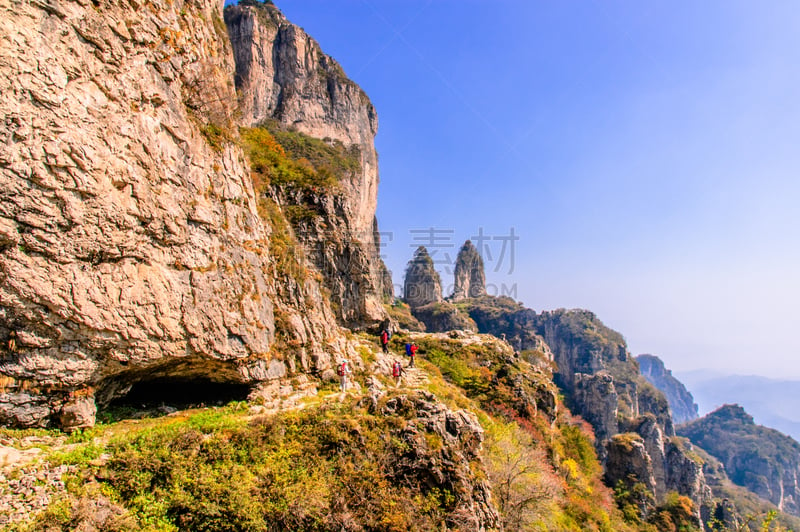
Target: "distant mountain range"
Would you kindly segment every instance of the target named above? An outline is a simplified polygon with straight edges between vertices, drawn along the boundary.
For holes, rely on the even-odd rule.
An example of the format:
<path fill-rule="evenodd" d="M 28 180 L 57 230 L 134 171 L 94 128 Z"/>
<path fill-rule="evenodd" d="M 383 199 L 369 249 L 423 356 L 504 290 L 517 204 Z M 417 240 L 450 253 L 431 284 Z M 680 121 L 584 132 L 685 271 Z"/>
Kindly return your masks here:
<path fill-rule="evenodd" d="M 700 414 L 703 415 L 725 404 L 735 403 L 744 407 L 754 418 L 756 423 L 776 429 L 800 441 L 800 380 L 781 380 L 758 376 L 726 375 L 707 370 L 697 370 L 688 372 L 674 372 L 675 376 L 688 388 L 698 405 Z"/>

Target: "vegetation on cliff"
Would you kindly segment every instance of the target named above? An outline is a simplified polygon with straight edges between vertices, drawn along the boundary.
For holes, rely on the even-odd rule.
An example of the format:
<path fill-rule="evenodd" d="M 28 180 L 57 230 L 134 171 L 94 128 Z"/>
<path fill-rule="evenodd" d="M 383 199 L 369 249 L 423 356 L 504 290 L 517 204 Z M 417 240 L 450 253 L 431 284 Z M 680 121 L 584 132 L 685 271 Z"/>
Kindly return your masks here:
<path fill-rule="evenodd" d="M 257 127 L 255 128 L 242 128 L 240 132 L 243 145 L 249 158 L 251 170 L 258 180 L 257 184 L 274 185 L 284 185 L 305 188 L 315 188 L 329 189 L 336 186 L 340 175 L 336 170 L 342 163 L 343 159 L 336 150 L 319 140 L 297 133 L 283 132 L 281 137 L 287 145 L 294 147 L 294 152 L 287 153 L 285 146 L 266 128 Z M 298 153 L 312 154 L 316 164 L 304 157 L 294 156 Z"/>
<path fill-rule="evenodd" d="M 455 390 L 455 398 L 466 396 L 487 431 L 487 466 L 501 515 L 508 530 L 628 530 L 615 505 L 612 492 L 602 482 L 602 468 L 595 453 L 591 428 L 579 418 L 573 417 L 561 402 L 546 361 L 532 359 L 533 363 L 513 354 L 503 343 L 485 336 L 477 343 L 474 335 L 454 333 L 450 335 L 394 335 L 391 344 L 399 349 L 405 341 L 412 339 L 420 345 L 421 365 L 433 375 L 440 375 L 450 386 L 444 387 L 437 378 L 432 379 L 431 390 L 447 396 L 446 390 Z"/>
<path fill-rule="evenodd" d="M 725 405 L 706 416 L 678 427 L 678 434 L 686 437 L 722 463 L 730 480 L 795 515 L 800 515 L 800 508 L 796 502 L 798 497 L 797 480 L 800 475 L 800 443 L 774 429 L 755 424 L 752 417 L 737 405 Z"/>
<path fill-rule="evenodd" d="M 85 440 L 66 452 L 54 453 L 49 459 L 74 467 L 66 482 L 70 492 L 32 522 L 28 530 L 70 529 L 81 520 L 76 510 L 89 499 L 101 497 L 126 510 L 102 525 L 101 530 L 290 530 L 353 530 L 355 526 L 376 530 L 440 530 L 456 507 L 458 480 L 445 475 L 441 484 L 432 483 L 424 471 L 409 468 L 409 456 L 436 456 L 442 445 L 435 432 L 429 432 L 416 420 L 414 408 L 389 415 L 369 412 L 352 399 L 342 403 L 328 403 L 262 417 L 248 416 L 245 404 L 183 413 L 144 422 L 102 426 L 84 435 Z M 409 426 L 417 423 L 423 437 L 409 440 Z"/>

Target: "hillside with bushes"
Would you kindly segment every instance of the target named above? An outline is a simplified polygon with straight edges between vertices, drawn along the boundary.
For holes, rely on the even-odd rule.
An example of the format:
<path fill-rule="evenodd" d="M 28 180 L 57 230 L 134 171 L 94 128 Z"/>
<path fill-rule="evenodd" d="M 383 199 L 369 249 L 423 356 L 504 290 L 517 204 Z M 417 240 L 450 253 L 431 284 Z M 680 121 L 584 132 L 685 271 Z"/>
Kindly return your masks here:
<path fill-rule="evenodd" d="M 730 480 L 774 504 L 783 510 L 796 516 L 800 515 L 798 480 L 800 472 L 800 443 L 774 429 L 755 424 L 753 418 L 739 405 L 725 405 L 707 415 L 679 427 L 678 433 L 702 448 L 724 465 L 725 470 Z"/>
<path fill-rule="evenodd" d="M 377 114 L 368 97 L 306 31 L 291 23 L 271 2 L 246 1 L 226 7 L 215 1 L 21 2 L 1 17 L 0 78 L 3 144 L 0 148 L 0 464 L 0 525 L 4 531 L 435 530 L 694 531 L 785 526 L 760 505 L 751 518 L 712 490 L 705 473 L 726 486 L 723 470 L 708 467 L 701 450 L 675 434 L 667 398 L 642 378 L 622 336 L 588 310 L 534 311 L 511 299 L 487 296 L 482 258 L 468 241 L 459 253 L 454 294 L 445 296 L 431 256 L 420 246 L 408 267 L 402 300 L 394 298 L 392 279 L 381 259 L 376 210 L 378 178 Z M 757 468 L 740 470 L 722 460 L 737 482 L 761 481 Z M 782 444 L 757 457 L 772 467 L 775 452 L 796 448 Z M 419 346 L 416 368 L 403 356 L 408 343 Z M 377 338 L 381 330 L 393 333 L 385 353 Z"/>

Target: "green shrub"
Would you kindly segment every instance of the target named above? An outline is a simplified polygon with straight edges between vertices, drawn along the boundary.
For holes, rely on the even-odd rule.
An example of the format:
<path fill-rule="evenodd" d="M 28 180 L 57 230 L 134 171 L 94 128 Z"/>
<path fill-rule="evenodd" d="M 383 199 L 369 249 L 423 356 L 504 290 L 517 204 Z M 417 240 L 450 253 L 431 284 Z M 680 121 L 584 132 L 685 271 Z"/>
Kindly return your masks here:
<path fill-rule="evenodd" d="M 297 132 L 285 131 L 274 128 L 272 132 L 264 127 L 240 128 L 242 143 L 250 161 L 251 171 L 257 175 L 257 184 L 285 186 L 313 190 L 335 190 L 340 180 L 347 176 L 360 170 L 360 155 L 344 148 L 341 143 L 330 145 L 321 140 L 310 137 Z"/>

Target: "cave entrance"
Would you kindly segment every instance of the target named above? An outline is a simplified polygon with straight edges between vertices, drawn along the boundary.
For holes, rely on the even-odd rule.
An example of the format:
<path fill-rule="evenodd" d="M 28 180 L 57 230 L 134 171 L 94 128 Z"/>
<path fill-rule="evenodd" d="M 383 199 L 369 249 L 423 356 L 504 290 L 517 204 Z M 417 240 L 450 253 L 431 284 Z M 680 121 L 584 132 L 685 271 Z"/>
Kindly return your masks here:
<path fill-rule="evenodd" d="M 186 379 L 180 379 L 165 377 L 158 377 L 135 382 L 127 394 L 114 400 L 109 404 L 109 408 L 124 407 L 146 410 L 164 408 L 180 410 L 190 408 L 209 406 L 221 406 L 233 401 L 242 401 L 246 400 L 250 391 L 250 386 L 242 383 L 216 382 L 204 378 Z"/>
<path fill-rule="evenodd" d="M 235 365 L 230 363 L 198 357 L 184 357 L 167 360 L 144 368 L 129 369 L 110 377 L 98 386 L 95 400 L 99 409 L 98 418 L 110 422 L 115 420 L 162 416 L 179 410 L 225 405 L 233 401 L 245 401 L 250 392 L 250 384 L 244 383 Z"/>

